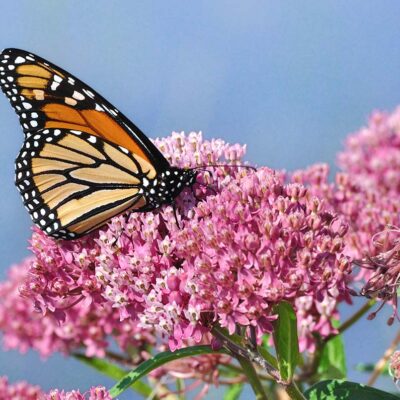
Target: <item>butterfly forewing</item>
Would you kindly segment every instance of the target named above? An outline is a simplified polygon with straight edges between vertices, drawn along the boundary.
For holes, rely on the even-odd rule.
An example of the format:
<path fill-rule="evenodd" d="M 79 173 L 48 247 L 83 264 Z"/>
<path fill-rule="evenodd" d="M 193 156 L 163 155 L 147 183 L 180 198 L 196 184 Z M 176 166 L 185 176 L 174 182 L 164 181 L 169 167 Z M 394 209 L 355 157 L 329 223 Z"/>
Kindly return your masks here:
<path fill-rule="evenodd" d="M 0 85 L 2 90 L 6 95 L 20 118 L 20 122 L 24 132 L 34 134 L 43 129 L 57 128 L 62 129 L 81 130 L 120 145 L 149 162 L 160 172 L 168 169 L 169 164 L 158 150 L 146 136 L 129 120 L 105 99 L 84 83 L 62 69 L 35 55 L 22 50 L 14 49 L 6 49 L 0 55 Z"/>
<path fill-rule="evenodd" d="M 72 130 L 51 128 L 42 130 L 27 139 L 16 161 L 16 183 L 26 207 L 35 223 L 50 236 L 68 239 L 81 236 L 102 225 L 114 216 L 130 209 L 138 211 L 148 206 L 142 190 L 144 178 L 150 181 L 156 177 L 156 171 L 147 160 L 131 153 L 126 149 L 86 132 Z"/>

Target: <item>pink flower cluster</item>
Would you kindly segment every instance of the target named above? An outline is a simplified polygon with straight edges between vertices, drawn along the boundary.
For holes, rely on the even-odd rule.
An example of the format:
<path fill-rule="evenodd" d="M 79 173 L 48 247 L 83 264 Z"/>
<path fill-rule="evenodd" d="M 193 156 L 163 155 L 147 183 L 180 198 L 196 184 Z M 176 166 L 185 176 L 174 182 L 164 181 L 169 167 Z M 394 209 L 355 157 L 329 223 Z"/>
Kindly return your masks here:
<path fill-rule="evenodd" d="M 310 296 L 320 303 L 325 297 L 340 298 L 346 293 L 345 277 L 350 271 L 349 260 L 342 254 L 343 238 L 347 229 L 334 215 L 327 213 L 322 201 L 315 197 L 310 197 L 302 185 L 283 183 L 281 177 L 268 169 L 262 168 L 256 172 L 237 177 L 218 194 L 199 204 L 186 229 L 179 232 L 176 238 L 176 253 L 182 260 L 182 270 L 172 271 L 167 278 L 168 289 L 173 278 L 184 288 L 180 294 L 181 321 L 187 320 L 187 324 L 178 324 L 173 314 L 162 312 L 156 314 L 170 321 L 176 346 L 180 346 L 180 329 L 185 336 L 185 330 L 200 320 L 201 313 L 210 312 L 220 325 L 227 328 L 233 334 L 237 325 L 256 327 L 260 334 L 272 331 L 270 322 L 275 318 L 271 310 L 272 306 L 283 300 L 293 302 L 299 297 Z M 159 294 L 157 300 L 162 298 Z"/>
<path fill-rule="evenodd" d="M 349 137 L 346 142 L 345 151 L 339 154 L 338 161 L 344 173 L 338 176 L 337 180 L 341 196 L 340 212 L 346 214 L 351 223 L 353 233 L 353 245 L 359 254 L 359 259 L 367 255 L 372 256 L 377 255 L 377 251 L 385 251 L 385 249 L 377 249 L 373 242 L 373 237 L 389 225 L 400 226 L 400 107 L 391 114 L 380 112 L 374 112 L 370 118 L 368 125 Z"/>
<path fill-rule="evenodd" d="M 144 345 L 152 344 L 155 340 L 150 331 L 138 327 L 138 322 L 131 320 L 120 321 L 110 304 L 104 301 L 100 295 L 97 302 L 81 301 L 63 311 L 63 323 L 56 319 L 52 313 L 42 314 L 34 310 L 31 299 L 20 295 L 20 290 L 26 294 L 26 287 L 21 286 L 28 277 L 32 279 L 30 271 L 38 272 L 38 262 L 31 257 L 20 264 L 12 267 L 8 273 L 8 280 L 0 284 L 0 329 L 2 333 L 4 346 L 9 349 L 18 348 L 22 353 L 31 348 L 37 350 L 44 358 L 57 351 L 66 354 L 83 347 L 88 356 L 104 356 L 107 348 L 110 344 L 110 334 L 124 350 L 129 345 L 140 349 Z M 33 279 L 37 279 L 37 275 L 33 275 Z"/>
<path fill-rule="evenodd" d="M 348 173 L 351 177 L 353 184 L 359 185 L 364 188 L 377 190 L 381 193 L 391 194 L 400 192 L 400 107 L 390 114 L 377 111 L 371 115 L 368 125 L 357 132 L 349 136 L 346 141 L 345 151 L 339 154 L 338 158 L 338 162 L 343 171 Z"/>
<path fill-rule="evenodd" d="M 79 390 L 74 390 L 69 392 L 61 391 L 57 389 L 52 390 L 48 393 L 44 393 L 39 386 L 35 386 L 23 381 L 18 382 L 14 384 L 10 384 L 6 376 L 0 376 L 0 399 L 3 400 L 111 400 L 112 398 L 108 392 L 104 387 L 93 387 L 88 391 L 83 394 L 81 394 Z"/>
<path fill-rule="evenodd" d="M 37 350 L 44 358 L 57 351 L 65 354 L 83 348 L 88 356 L 96 356 L 103 357 L 111 341 L 111 336 L 116 339 L 122 349 L 128 348 L 136 350 L 131 359 L 132 366 L 151 356 L 148 352 L 149 345 L 154 347 L 160 352 L 168 349 L 148 330 L 138 326 L 138 322 L 131 319 L 120 321 L 118 312 L 113 309 L 110 304 L 97 305 L 91 304 L 87 306 L 82 301 L 65 311 L 64 320 L 61 324 L 50 312 L 43 315 L 33 309 L 32 301 L 20 294 L 21 285 L 27 277 L 32 266 L 35 262 L 33 258 L 28 258 L 18 265 L 12 266 L 8 273 L 8 280 L 0 284 L 0 327 L 4 347 L 8 349 L 18 348 L 22 353 L 32 348 Z M 221 354 L 210 354 L 194 357 L 190 357 L 168 364 L 152 373 L 153 379 L 158 379 L 168 374 L 173 378 L 191 379 L 192 383 L 187 390 L 192 390 L 203 384 L 202 391 L 208 390 L 210 384 L 217 384 L 219 377 L 217 367 L 222 364 L 230 364 L 231 357 Z M 68 399 L 73 395 L 79 397 L 71 397 L 81 399 L 79 392 L 66 393 L 54 391 L 50 393 L 55 398 Z"/>
<path fill-rule="evenodd" d="M 58 389 L 52 390 L 47 394 L 44 395 L 43 400 L 112 400 L 112 398 L 108 392 L 104 387 L 98 386 L 100 387 L 93 387 L 88 391 L 83 394 L 81 394 L 79 390 L 75 390 L 67 392 L 63 391 L 59 391 Z"/>
<path fill-rule="evenodd" d="M 390 359 L 389 368 L 390 373 L 393 377 L 394 380 L 397 384 L 400 380 L 400 350 L 396 350 L 392 355 Z"/>
<path fill-rule="evenodd" d="M 351 277 L 356 281 L 363 281 L 363 287 L 359 286 L 360 293 L 369 297 L 375 297 L 382 301 L 382 305 L 368 317 L 373 318 L 386 302 L 390 302 L 395 310 L 387 322 L 391 324 L 397 315 L 397 299 L 399 252 L 398 235 L 400 223 L 400 107 L 391 114 L 374 111 L 367 126 L 347 138 L 345 150 L 337 156 L 342 171 L 336 174 L 335 183 L 328 183 L 329 169 L 327 165 L 319 164 L 293 174 L 292 179 L 307 186 L 313 194 L 325 199 L 332 211 L 341 216 L 348 224 L 349 230 L 346 236 L 344 252 L 361 266 L 358 273 Z"/>
<path fill-rule="evenodd" d="M 44 395 L 41 389 L 37 386 L 31 385 L 23 381 L 12 384 L 9 383 L 7 377 L 0 376 L 0 400 L 42 400 Z"/>
<path fill-rule="evenodd" d="M 8 378 L 4 376 L 0 376 L 0 399 L 3 400 L 111 400 L 112 398 L 108 392 L 107 389 L 101 386 L 93 387 L 83 394 L 78 390 L 66 391 L 55 389 L 52 390 L 48 393 L 44 393 L 40 387 L 35 385 L 32 385 L 24 381 L 17 382 L 13 384 L 8 383 Z"/>
<path fill-rule="evenodd" d="M 83 239 L 71 242 L 56 242 L 37 230 L 33 235 L 32 246 L 36 259 L 23 290 L 24 294 L 34 299 L 38 308 L 61 319 L 65 317 L 66 310 L 75 309 L 74 303 L 90 304 L 94 311 L 111 305 L 118 313 L 122 321 L 139 321 L 142 327 L 154 328 L 168 337 L 171 349 L 182 347 L 187 338 L 199 342 L 209 329 L 209 324 L 216 321 L 232 333 L 237 325 L 255 327 L 259 334 L 271 331 L 271 321 L 275 318 L 270 307 L 282 300 L 288 300 L 299 308 L 299 324 L 303 326 L 304 348 L 312 348 L 312 332 L 330 334 L 333 329 L 328 318 L 335 312 L 337 301 L 347 297 L 345 282 L 350 270 L 350 261 L 343 253 L 347 228 L 331 211 L 328 205 L 301 184 L 286 184 L 282 175 L 263 167 L 256 172 L 241 168 L 221 167 L 213 169 L 199 177 L 199 183 L 211 186 L 212 190 L 196 185 L 196 196 L 203 199 L 198 202 L 188 189 L 179 198 L 180 228 L 176 223 L 171 206 L 154 213 L 134 213 L 114 218 L 106 228 Z M 186 135 L 176 133 L 156 143 L 172 164 L 182 167 L 227 163 L 239 164 L 246 148 L 237 145 L 231 146 L 220 140 L 204 141 L 199 133 Z M 309 324 L 309 310 L 314 324 Z M 294 302 L 304 296 L 304 301 Z"/>
<path fill-rule="evenodd" d="M 313 194 L 322 198 L 329 203 L 331 210 L 341 216 L 347 223 L 349 227 L 346 242 L 346 254 L 355 259 L 361 259 L 367 256 L 377 256 L 380 252 L 390 250 L 375 246 L 374 237 L 389 226 L 400 226 L 400 107 L 391 114 L 376 112 L 371 116 L 368 126 L 348 137 L 345 149 L 337 158 L 343 170 L 336 174 L 335 183 L 329 183 L 329 167 L 324 164 L 314 165 L 305 170 L 295 172 L 292 177 L 294 181 L 306 185 Z M 356 279 L 369 279 L 371 273 L 367 270 L 362 270 Z"/>

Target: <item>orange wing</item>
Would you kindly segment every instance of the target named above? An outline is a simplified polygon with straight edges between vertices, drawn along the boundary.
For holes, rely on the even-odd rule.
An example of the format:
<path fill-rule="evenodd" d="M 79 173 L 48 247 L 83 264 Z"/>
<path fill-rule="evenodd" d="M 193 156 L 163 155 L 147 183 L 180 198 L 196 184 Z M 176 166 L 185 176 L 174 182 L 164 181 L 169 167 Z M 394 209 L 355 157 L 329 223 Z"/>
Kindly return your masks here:
<path fill-rule="evenodd" d="M 101 96 L 88 86 L 62 69 L 31 53 L 16 49 L 6 49 L 0 55 L 0 85 L 2 90 L 6 95 L 20 118 L 21 125 L 27 135 L 36 133 L 43 129 L 49 128 L 80 130 L 122 146 L 153 165 L 159 173 L 169 168 L 169 163 L 147 137 L 130 121 L 121 113 Z"/>
<path fill-rule="evenodd" d="M 81 236 L 101 226 L 114 216 L 128 210 L 137 211 L 146 210 L 149 206 L 143 190 L 144 181 L 152 181 L 156 176 L 156 171 L 148 161 L 136 154 L 132 154 L 128 150 L 88 133 L 75 130 L 49 128 L 43 130 L 27 139 L 16 161 L 16 184 L 21 194 L 23 201 L 35 224 L 49 235 L 58 238 L 70 239 Z"/>

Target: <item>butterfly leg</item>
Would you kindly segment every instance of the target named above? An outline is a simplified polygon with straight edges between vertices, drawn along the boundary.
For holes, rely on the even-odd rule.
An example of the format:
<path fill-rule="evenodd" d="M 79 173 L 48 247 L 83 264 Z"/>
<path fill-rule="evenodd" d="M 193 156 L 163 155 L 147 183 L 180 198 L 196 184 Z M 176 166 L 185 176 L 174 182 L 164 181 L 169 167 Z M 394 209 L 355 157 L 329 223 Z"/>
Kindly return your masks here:
<path fill-rule="evenodd" d="M 176 223 L 178 228 L 181 229 L 181 227 L 178 220 L 177 213 L 177 209 L 175 201 L 173 201 L 171 205 L 172 205 L 174 215 Z"/>

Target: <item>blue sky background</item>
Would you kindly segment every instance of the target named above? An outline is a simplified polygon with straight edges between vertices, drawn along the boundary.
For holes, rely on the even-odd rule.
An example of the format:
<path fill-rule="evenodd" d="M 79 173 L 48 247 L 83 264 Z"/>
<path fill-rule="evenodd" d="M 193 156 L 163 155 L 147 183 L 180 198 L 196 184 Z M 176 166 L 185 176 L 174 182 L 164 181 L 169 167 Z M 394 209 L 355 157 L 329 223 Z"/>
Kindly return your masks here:
<path fill-rule="evenodd" d="M 346 135 L 364 124 L 369 113 L 375 109 L 392 110 L 400 101 L 400 1 L 384 0 L 264 1 L 249 0 L 155 1 L 56 0 L 3 2 L 0 14 L 0 48 L 17 47 L 34 52 L 71 72 L 96 89 L 129 117 L 151 137 L 168 135 L 172 130 L 181 131 L 202 130 L 206 138 L 220 137 L 227 141 L 248 143 L 248 160 L 259 165 L 290 169 L 301 168 L 318 161 L 326 161 L 332 165 Z M 0 97 L 0 224 L 0 278 L 4 278 L 8 265 L 24 258 L 30 233 L 30 221 L 13 183 L 13 162 L 22 142 L 22 134 L 15 115 L 5 97 Z M 56 355 L 43 364 L 34 353 L 23 357 L 14 352 L 0 354 L 0 374 L 8 374 L 11 380 L 26 379 L 45 388 L 85 389 L 94 384 L 110 385 L 109 381 L 75 362 Z M 397 328 L 387 328 L 382 316 L 378 322 L 361 321 L 346 338 L 349 360 L 350 379 L 361 381 L 367 378 L 352 371 L 357 362 L 378 360 Z"/>

